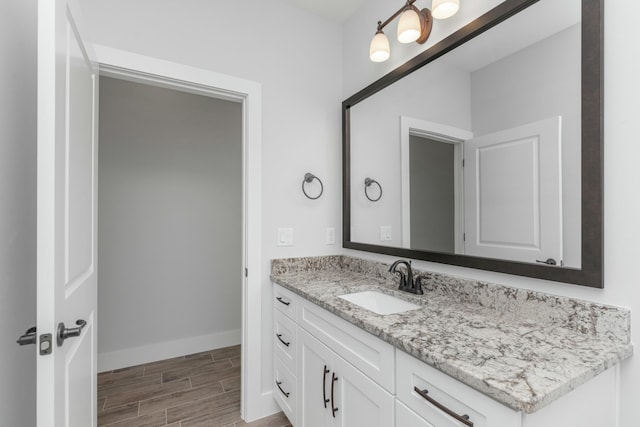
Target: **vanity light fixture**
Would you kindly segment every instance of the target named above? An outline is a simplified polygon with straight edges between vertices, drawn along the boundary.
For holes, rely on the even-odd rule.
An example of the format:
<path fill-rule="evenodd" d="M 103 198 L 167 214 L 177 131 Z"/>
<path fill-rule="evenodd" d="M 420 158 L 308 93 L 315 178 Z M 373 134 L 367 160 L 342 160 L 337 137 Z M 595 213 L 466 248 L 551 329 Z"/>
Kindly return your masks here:
<path fill-rule="evenodd" d="M 433 22 L 433 18 L 440 19 L 445 19 L 454 15 L 459 9 L 459 0 L 432 0 L 432 10 L 425 8 L 421 10 L 414 6 L 415 0 L 407 0 L 405 5 L 384 22 L 378 20 L 377 30 L 370 44 L 370 59 L 374 62 L 382 62 L 387 60 L 390 55 L 390 45 L 387 37 L 382 30 L 386 26 L 397 17 L 400 16 L 397 29 L 397 38 L 400 43 L 407 43 L 416 42 L 421 44 L 425 43 L 431 32 Z"/>

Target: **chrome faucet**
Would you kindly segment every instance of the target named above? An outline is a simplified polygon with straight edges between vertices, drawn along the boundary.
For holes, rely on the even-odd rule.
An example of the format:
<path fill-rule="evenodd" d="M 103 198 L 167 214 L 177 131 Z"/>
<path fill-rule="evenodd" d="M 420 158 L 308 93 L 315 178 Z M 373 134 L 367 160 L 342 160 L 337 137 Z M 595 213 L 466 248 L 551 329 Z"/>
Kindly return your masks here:
<path fill-rule="evenodd" d="M 402 260 L 396 260 L 390 267 L 388 271 L 392 273 L 398 273 L 400 277 L 400 281 L 399 290 L 421 295 L 423 294 L 420 278 L 414 282 L 413 274 L 410 261 Z M 398 269 L 398 265 L 403 264 L 406 266 L 406 273 Z"/>

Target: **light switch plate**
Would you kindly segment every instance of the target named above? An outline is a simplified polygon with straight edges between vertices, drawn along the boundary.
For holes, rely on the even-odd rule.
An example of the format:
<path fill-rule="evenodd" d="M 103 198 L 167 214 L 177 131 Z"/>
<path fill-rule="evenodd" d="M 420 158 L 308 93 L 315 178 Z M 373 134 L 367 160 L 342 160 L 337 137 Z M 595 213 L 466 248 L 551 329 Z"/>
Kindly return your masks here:
<path fill-rule="evenodd" d="M 326 244 L 329 245 L 334 245 L 335 243 L 335 228 L 333 227 L 328 227 L 326 230 Z"/>
<path fill-rule="evenodd" d="M 293 228 L 278 228 L 277 231 L 277 246 L 293 246 Z"/>
<path fill-rule="evenodd" d="M 380 226 L 380 241 L 391 241 L 392 239 L 391 230 L 391 226 Z"/>

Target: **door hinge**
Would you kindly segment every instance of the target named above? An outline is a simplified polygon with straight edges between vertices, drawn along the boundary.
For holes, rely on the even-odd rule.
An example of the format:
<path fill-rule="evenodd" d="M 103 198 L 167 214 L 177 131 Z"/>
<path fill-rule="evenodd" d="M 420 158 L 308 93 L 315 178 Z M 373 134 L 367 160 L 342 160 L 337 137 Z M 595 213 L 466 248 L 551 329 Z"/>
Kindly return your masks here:
<path fill-rule="evenodd" d="M 462 166 L 464 169 L 465 165 L 465 161 L 463 158 L 462 162 Z"/>
<path fill-rule="evenodd" d="M 244 269 L 245 277 L 248 277 L 248 268 L 246 268 Z"/>
<path fill-rule="evenodd" d="M 463 233 L 463 241 L 466 241 L 466 233 Z"/>

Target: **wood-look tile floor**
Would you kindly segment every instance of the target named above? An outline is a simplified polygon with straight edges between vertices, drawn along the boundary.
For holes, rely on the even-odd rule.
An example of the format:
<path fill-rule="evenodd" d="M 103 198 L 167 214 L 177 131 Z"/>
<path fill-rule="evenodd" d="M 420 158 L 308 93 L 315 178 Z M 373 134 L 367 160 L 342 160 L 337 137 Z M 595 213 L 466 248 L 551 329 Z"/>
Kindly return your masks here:
<path fill-rule="evenodd" d="M 98 374 L 98 427 L 158 427 L 162 426 L 181 427 L 275 427 L 291 426 L 287 418 L 281 413 L 248 424 L 240 419 L 240 345 L 224 348 Z"/>

